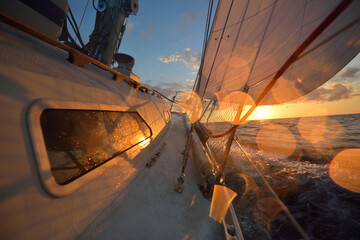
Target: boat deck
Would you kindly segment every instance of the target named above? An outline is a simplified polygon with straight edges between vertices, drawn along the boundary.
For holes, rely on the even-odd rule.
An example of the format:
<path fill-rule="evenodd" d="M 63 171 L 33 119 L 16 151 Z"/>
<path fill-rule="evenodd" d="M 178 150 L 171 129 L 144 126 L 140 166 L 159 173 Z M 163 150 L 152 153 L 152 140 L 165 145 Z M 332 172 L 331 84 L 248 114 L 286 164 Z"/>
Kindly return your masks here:
<path fill-rule="evenodd" d="M 166 147 L 159 158 L 151 168 L 144 168 L 134 180 L 116 199 L 107 210 L 85 230 L 79 239 L 181 239 L 185 240 L 196 239 L 220 239 L 224 238 L 224 227 L 209 217 L 210 205 L 210 201 L 204 199 L 197 186 L 201 180 L 197 171 L 195 162 L 189 159 L 186 174 L 183 194 L 180 194 L 174 191 L 176 180 L 181 170 L 181 166 L 187 133 L 182 115 L 172 114 L 173 126 L 166 142 Z"/>

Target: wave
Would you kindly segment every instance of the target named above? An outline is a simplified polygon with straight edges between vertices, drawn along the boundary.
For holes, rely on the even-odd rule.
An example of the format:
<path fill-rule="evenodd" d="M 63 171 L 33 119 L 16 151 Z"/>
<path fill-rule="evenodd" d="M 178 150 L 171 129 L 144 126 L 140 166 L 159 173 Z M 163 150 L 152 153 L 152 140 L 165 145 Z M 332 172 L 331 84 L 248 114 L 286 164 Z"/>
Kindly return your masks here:
<path fill-rule="evenodd" d="M 331 160 L 340 152 L 349 148 L 360 148 L 360 114 L 354 115 L 328 116 L 326 120 L 331 123 L 338 122 L 340 131 L 331 138 L 310 142 L 298 130 L 299 119 L 268 120 L 264 122 L 248 122 L 251 127 L 243 126 L 237 130 L 239 140 L 258 168 L 281 199 L 286 205 L 311 239 L 357 239 L 360 222 L 360 194 L 349 191 L 335 184 L 329 176 L 329 168 Z M 274 212 L 272 217 L 261 217 L 259 222 L 259 201 L 272 197 L 255 170 L 237 146 L 233 145 L 229 160 L 230 164 L 227 169 L 227 184 L 239 194 L 234 201 L 235 210 L 243 227 L 245 238 L 254 239 L 295 239 L 300 237 L 285 215 L 282 211 Z M 266 139 L 257 137 L 259 130 L 268 124 L 276 124 L 287 127 L 296 141 L 296 146 L 293 152 L 288 156 L 283 156 L 260 148 L 258 143 L 265 143 Z M 276 141 L 283 147 L 289 144 L 285 141 L 278 141 L 285 137 L 277 134 L 270 129 L 271 135 L 275 134 Z M 335 130 L 334 126 L 325 125 L 324 129 Z M 316 118 L 310 118 L 310 122 L 315 122 Z M 264 218 L 268 221 L 264 225 Z"/>

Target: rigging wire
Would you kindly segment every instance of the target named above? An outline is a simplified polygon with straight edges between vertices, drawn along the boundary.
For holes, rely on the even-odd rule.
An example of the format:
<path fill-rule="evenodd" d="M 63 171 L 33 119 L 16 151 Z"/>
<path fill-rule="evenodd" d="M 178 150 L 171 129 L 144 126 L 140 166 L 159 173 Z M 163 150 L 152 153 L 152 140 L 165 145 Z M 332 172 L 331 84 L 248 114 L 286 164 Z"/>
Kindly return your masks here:
<path fill-rule="evenodd" d="M 71 19 L 70 21 L 70 19 L 68 15 L 67 16 L 68 19 L 76 35 L 77 36 L 82 47 L 83 49 L 85 46 L 85 45 L 82 40 L 79 29 L 76 22 L 71 10 L 70 6 L 69 9 L 69 11 Z M 72 19 L 73 23 L 71 22 Z"/>
<path fill-rule="evenodd" d="M 72 28 L 76 36 L 78 36 L 78 32 L 77 34 L 76 29 L 74 25 L 73 24 L 73 23 L 69 17 L 68 15 L 67 17 L 66 17 Z M 68 37 L 70 37 L 70 40 L 74 42 L 73 43 L 77 44 L 76 43 L 75 40 L 69 35 Z"/>
<path fill-rule="evenodd" d="M 267 31 L 270 25 L 271 19 L 273 15 L 276 5 L 278 1 L 279 0 L 275 0 L 277 1 L 274 1 L 272 9 L 270 14 L 266 25 L 264 30 L 263 35 L 258 48 L 256 54 L 252 63 L 252 65 L 249 72 L 248 78 L 244 85 L 244 89 L 245 89 L 247 85 L 250 80 L 251 75 L 255 66 L 257 59 L 262 47 L 263 43 L 264 42 Z"/>
<path fill-rule="evenodd" d="M 201 78 L 202 68 L 203 70 L 203 64 L 206 50 L 207 42 L 208 44 L 209 34 L 210 25 L 212 14 L 213 4 L 213 0 L 209 0 L 208 10 L 207 14 L 207 18 L 204 35 L 202 50 L 201 57 L 201 61 L 197 76 L 193 86 L 193 90 L 194 92 L 197 85 L 198 84 L 200 84 Z"/>
<path fill-rule="evenodd" d="M 80 31 L 84 17 L 87 10 L 88 5 L 90 0 L 88 0 L 85 7 L 84 11 L 82 15 L 82 17 L 80 21 L 79 28 L 79 33 L 80 35 Z M 76 35 L 75 42 L 77 40 L 77 36 Z"/>
<path fill-rule="evenodd" d="M 241 21 L 237 22 L 227 26 L 226 29 L 230 28 L 238 24 L 242 24 L 243 22 L 248 20 L 258 15 L 263 12 L 264 12 L 272 6 L 274 4 L 269 4 L 269 5 L 265 7 L 261 10 L 252 15 L 247 17 L 248 18 L 245 18 Z M 219 29 L 217 30 L 212 31 L 214 32 L 218 32 L 222 30 L 223 29 Z"/>
<path fill-rule="evenodd" d="M 236 137 L 234 140 L 237 145 L 244 154 L 247 159 L 251 164 L 261 178 L 262 180 L 270 191 L 273 196 L 275 197 L 279 204 L 280 204 L 281 208 L 290 220 L 291 222 L 304 239 L 310 240 L 309 239 L 309 238 L 305 232 L 296 220 L 285 204 L 282 202 L 271 186 L 259 170 L 256 166 L 255 164 L 237 140 Z"/>

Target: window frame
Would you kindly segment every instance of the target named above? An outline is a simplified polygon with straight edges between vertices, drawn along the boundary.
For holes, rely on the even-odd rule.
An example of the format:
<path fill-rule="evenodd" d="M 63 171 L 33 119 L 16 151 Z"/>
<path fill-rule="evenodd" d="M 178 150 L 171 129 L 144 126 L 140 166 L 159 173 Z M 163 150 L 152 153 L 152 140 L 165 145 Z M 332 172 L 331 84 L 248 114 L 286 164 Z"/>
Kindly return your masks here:
<path fill-rule="evenodd" d="M 35 160 L 42 185 L 47 193 L 55 197 L 63 197 L 68 195 L 80 188 L 92 180 L 100 176 L 108 169 L 115 165 L 120 161 L 123 160 L 122 155 L 132 149 L 136 150 L 136 149 L 141 147 L 141 143 L 148 139 L 153 140 L 153 132 L 149 124 L 145 120 L 143 116 L 137 111 L 128 106 L 118 106 L 103 104 L 69 101 L 46 99 L 37 99 L 28 107 L 27 121 L 31 140 L 35 156 Z M 108 159 L 103 162 L 96 167 L 77 177 L 73 180 L 63 185 L 57 183 L 54 178 L 51 171 L 51 167 L 47 151 L 41 126 L 40 117 L 42 113 L 45 109 L 78 110 L 103 111 L 137 113 L 138 115 L 150 130 L 150 136 L 138 143 L 130 147 Z"/>

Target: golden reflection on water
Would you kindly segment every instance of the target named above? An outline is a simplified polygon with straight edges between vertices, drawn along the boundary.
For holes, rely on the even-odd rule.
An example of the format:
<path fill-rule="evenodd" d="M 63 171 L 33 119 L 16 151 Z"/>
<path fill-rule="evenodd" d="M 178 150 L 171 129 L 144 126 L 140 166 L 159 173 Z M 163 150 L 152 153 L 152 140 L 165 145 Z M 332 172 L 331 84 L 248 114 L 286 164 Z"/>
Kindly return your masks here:
<path fill-rule="evenodd" d="M 354 149 L 347 149 L 342 151 L 335 156 L 331 162 L 329 168 L 329 175 L 334 182 L 338 185 L 346 189 L 351 191 L 360 193 L 360 148 Z"/>
<path fill-rule="evenodd" d="M 260 199 L 256 202 L 253 212 L 254 221 L 258 224 L 263 227 L 266 227 L 269 232 L 270 232 L 271 228 L 270 229 L 271 223 L 275 218 L 279 212 L 283 210 L 278 200 L 274 198 L 269 197 L 265 197 Z"/>
<path fill-rule="evenodd" d="M 256 137 L 256 142 L 259 149 L 265 152 L 269 152 L 285 157 L 290 156 L 294 152 L 296 145 L 295 139 L 290 131 L 285 127 L 280 125 L 274 124 L 269 124 L 260 129 Z"/>
<path fill-rule="evenodd" d="M 223 221 L 226 215 L 228 209 L 232 201 L 236 196 L 237 194 L 233 191 L 225 186 L 219 185 L 215 185 L 214 188 L 212 200 L 210 210 L 209 217 L 213 218 L 215 220 L 220 223 Z"/>
<path fill-rule="evenodd" d="M 175 105 L 177 105 L 182 108 L 182 109 L 189 117 L 189 119 L 191 123 L 195 123 L 199 118 L 201 114 L 202 110 L 202 105 L 200 97 L 194 92 L 192 91 L 188 91 L 190 92 L 184 92 L 180 94 L 177 98 L 178 104 Z"/>

